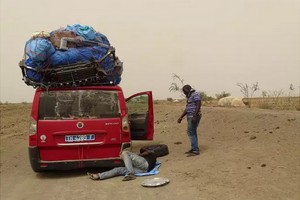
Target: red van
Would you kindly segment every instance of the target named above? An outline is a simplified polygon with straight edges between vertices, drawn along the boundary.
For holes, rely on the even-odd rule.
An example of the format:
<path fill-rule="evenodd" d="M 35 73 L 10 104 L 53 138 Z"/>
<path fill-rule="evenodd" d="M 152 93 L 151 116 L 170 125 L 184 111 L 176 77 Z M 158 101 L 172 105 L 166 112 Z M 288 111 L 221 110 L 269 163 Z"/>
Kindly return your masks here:
<path fill-rule="evenodd" d="M 131 146 L 131 140 L 153 140 L 154 129 L 153 102 L 152 93 L 149 91 L 139 93 L 125 99 L 121 87 L 108 85 L 109 86 L 86 86 L 62 88 L 55 88 L 46 90 L 40 88 L 36 90 L 32 105 L 29 139 L 29 157 L 32 169 L 37 172 L 48 170 L 64 169 L 75 169 L 89 167 L 114 167 L 123 165 L 120 155 L 122 150 Z"/>

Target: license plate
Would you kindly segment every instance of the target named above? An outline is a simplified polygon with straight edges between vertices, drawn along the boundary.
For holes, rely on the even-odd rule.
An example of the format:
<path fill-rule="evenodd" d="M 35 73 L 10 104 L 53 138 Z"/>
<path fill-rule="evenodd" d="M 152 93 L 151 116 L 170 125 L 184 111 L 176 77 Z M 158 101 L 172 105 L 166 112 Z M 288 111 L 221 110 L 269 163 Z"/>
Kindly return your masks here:
<path fill-rule="evenodd" d="M 75 142 L 90 141 L 94 141 L 95 139 L 95 134 L 87 134 L 83 135 L 65 135 L 65 142 Z"/>

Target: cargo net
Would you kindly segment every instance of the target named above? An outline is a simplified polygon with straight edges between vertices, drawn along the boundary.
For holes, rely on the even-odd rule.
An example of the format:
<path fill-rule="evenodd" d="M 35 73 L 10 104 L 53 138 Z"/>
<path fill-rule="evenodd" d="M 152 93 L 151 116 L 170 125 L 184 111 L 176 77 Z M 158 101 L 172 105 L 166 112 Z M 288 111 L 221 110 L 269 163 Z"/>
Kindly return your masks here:
<path fill-rule="evenodd" d="M 123 69 L 123 65 L 122 63 L 115 54 L 115 50 L 110 44 L 106 36 L 96 31 L 91 26 L 83 26 L 79 24 L 69 26 L 53 31 L 50 33 L 44 31 L 33 34 L 31 38 L 26 43 L 24 53 L 24 58 L 20 61 L 19 65 L 22 71 L 23 80 L 26 84 L 35 87 L 33 88 L 42 87 L 48 88 L 53 87 L 80 86 L 85 85 L 116 85 L 120 83 Z"/>
<path fill-rule="evenodd" d="M 106 54 L 102 58 L 98 60 L 92 59 L 88 62 L 80 62 L 71 64 L 52 67 L 48 65 L 41 67 L 33 67 L 26 65 L 26 59 L 21 60 L 19 64 L 22 71 L 23 80 L 26 84 L 35 88 L 42 87 L 42 88 L 65 87 L 72 87 L 88 85 L 115 85 L 119 84 L 123 70 L 123 64 L 115 54 L 115 49 L 110 46 Z M 114 65 L 111 68 L 103 67 L 103 63 L 109 61 Z"/>

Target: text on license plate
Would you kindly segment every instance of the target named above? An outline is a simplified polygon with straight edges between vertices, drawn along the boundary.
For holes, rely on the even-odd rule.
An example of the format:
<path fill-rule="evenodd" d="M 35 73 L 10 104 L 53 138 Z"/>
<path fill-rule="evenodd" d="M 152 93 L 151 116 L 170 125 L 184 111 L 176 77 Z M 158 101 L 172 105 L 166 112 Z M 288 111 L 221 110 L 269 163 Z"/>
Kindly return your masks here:
<path fill-rule="evenodd" d="M 95 134 L 87 134 L 83 135 L 65 135 L 65 142 L 74 142 L 89 141 L 94 141 L 95 139 Z"/>

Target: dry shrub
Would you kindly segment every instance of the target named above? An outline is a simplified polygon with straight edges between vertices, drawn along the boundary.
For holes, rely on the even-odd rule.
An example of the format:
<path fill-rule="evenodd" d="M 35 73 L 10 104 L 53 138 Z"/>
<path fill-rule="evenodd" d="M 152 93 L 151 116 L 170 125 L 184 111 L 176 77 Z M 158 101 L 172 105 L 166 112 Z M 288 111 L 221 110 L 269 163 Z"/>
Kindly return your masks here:
<path fill-rule="evenodd" d="M 243 102 L 249 107 L 254 107 L 263 109 L 267 109 L 286 110 L 296 110 L 300 111 L 300 97 L 265 97 L 261 98 L 247 98 L 243 99 Z"/>
<path fill-rule="evenodd" d="M 260 101 L 259 103 L 258 101 L 257 107 L 263 109 L 274 109 L 274 106 L 271 104 L 265 101 Z"/>
<path fill-rule="evenodd" d="M 174 99 L 169 97 L 168 96 L 167 101 L 172 102 L 173 100 Z"/>

